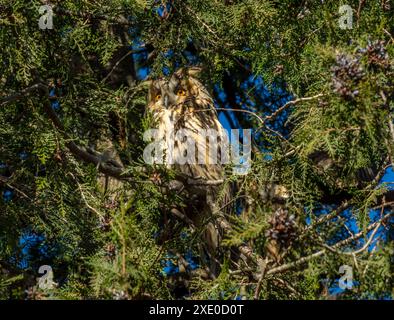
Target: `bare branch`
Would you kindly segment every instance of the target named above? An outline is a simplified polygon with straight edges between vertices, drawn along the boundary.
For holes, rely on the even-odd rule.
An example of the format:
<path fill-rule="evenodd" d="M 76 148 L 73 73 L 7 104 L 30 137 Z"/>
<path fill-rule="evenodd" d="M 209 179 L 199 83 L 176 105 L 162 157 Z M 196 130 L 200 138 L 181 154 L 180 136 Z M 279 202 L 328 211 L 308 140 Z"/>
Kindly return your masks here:
<path fill-rule="evenodd" d="M 238 109 L 230 108 L 215 108 L 215 110 L 224 111 L 228 111 L 246 113 L 252 115 L 258 119 L 262 124 L 263 125 L 264 125 L 264 121 L 263 118 L 258 115 L 254 112 L 249 110 Z M 214 111 L 211 109 L 202 109 L 200 110 L 194 110 L 193 113 L 199 112 L 203 112 Z M 186 112 L 185 116 L 187 114 Z"/>
<path fill-rule="evenodd" d="M 8 182 L 11 179 L 0 175 L 0 182 L 6 185 L 10 188 L 14 190 L 18 193 L 22 195 L 25 198 L 32 200 L 28 195 L 13 185 Z"/>
<path fill-rule="evenodd" d="M 267 256 L 262 266 L 261 274 L 256 287 L 254 295 L 254 299 L 257 300 L 259 297 L 261 291 L 262 285 L 262 283 L 265 277 L 267 269 L 268 260 Z"/>
<path fill-rule="evenodd" d="M 300 238 L 301 239 L 305 237 L 307 231 L 313 230 L 315 227 L 330 220 L 331 220 L 350 207 L 350 202 L 346 201 L 345 201 L 336 209 L 330 213 L 325 215 L 309 225 L 309 226 L 306 227 Z"/>
<path fill-rule="evenodd" d="M 296 261 L 276 267 L 271 269 L 267 271 L 267 275 L 285 272 L 297 267 L 313 259 L 321 256 L 325 254 L 329 250 L 326 248 L 307 256 L 301 258 Z M 335 249 L 351 243 L 351 242 L 360 238 L 366 233 L 360 232 L 353 236 L 339 242 L 332 246 L 333 249 Z M 377 227 L 376 226 L 381 224 L 392 216 L 394 215 L 393 213 L 392 213 L 385 216 L 379 220 L 372 224 L 367 227 L 366 232 L 367 232 Z"/>
<path fill-rule="evenodd" d="M 317 94 L 317 95 L 309 97 L 300 98 L 290 101 L 289 101 L 282 106 L 283 107 L 278 108 L 275 112 L 270 115 L 265 117 L 263 121 L 265 122 L 273 120 L 283 111 L 289 107 L 298 103 L 313 100 L 324 96 L 324 94 Z"/>
<path fill-rule="evenodd" d="M 0 106 L 2 106 L 8 103 L 19 100 L 26 96 L 28 94 L 38 89 L 42 88 L 42 84 L 40 83 L 36 83 L 29 87 L 22 90 L 21 91 L 11 95 L 4 97 L 0 99 Z"/>
<path fill-rule="evenodd" d="M 170 211 L 173 215 L 184 222 L 188 225 L 192 227 L 193 228 L 195 227 L 193 221 L 181 212 L 176 208 L 172 208 Z"/>
<path fill-rule="evenodd" d="M 122 176 L 123 172 L 122 165 L 118 164 L 115 166 L 106 164 L 101 161 L 100 157 L 92 154 L 80 147 L 74 142 L 73 142 L 71 137 L 66 133 L 63 125 L 56 113 L 52 108 L 50 103 L 50 99 L 49 90 L 48 86 L 41 82 L 33 85 L 17 93 L 10 96 L 4 98 L 0 100 L 0 105 L 4 105 L 11 102 L 19 100 L 25 97 L 32 92 L 36 90 L 43 92 L 46 99 L 44 102 L 44 110 L 47 115 L 51 120 L 58 131 L 62 133 L 65 139 L 68 140 L 65 144 L 68 149 L 79 159 L 92 164 L 96 165 L 101 172 L 107 175 L 120 179 L 126 178 Z"/>
<path fill-rule="evenodd" d="M 375 235 L 382 223 L 383 222 L 381 222 L 377 224 L 377 225 L 370 236 L 368 240 L 363 247 L 357 250 L 348 252 L 339 251 L 333 248 L 333 247 L 323 243 L 322 246 L 330 251 L 338 254 L 345 255 L 354 256 L 361 253 L 367 249 L 373 240 Z"/>
<path fill-rule="evenodd" d="M 134 50 L 130 50 L 117 61 L 114 65 L 111 70 L 105 77 L 101 82 L 101 83 L 105 83 L 112 74 L 116 69 L 122 61 L 131 55 L 136 53 L 140 53 L 146 51 L 146 49 L 147 48 L 143 47 L 142 48 Z"/>
<path fill-rule="evenodd" d="M 386 34 L 390 37 L 390 40 L 389 43 L 390 41 L 394 43 L 394 39 L 390 32 L 386 29 L 383 29 Z"/>
<path fill-rule="evenodd" d="M 220 38 L 214 30 L 199 17 L 198 14 L 187 5 L 185 4 L 184 6 L 188 12 L 192 14 L 208 31 L 209 32 L 218 40 L 220 40 Z"/>
<path fill-rule="evenodd" d="M 73 178 L 76 183 L 81 194 L 82 198 L 84 201 L 87 208 L 89 209 L 98 216 L 101 221 L 103 221 L 104 217 L 105 216 L 96 209 L 89 204 L 87 200 L 83 191 L 82 187 L 75 176 L 71 172 L 67 173 Z"/>

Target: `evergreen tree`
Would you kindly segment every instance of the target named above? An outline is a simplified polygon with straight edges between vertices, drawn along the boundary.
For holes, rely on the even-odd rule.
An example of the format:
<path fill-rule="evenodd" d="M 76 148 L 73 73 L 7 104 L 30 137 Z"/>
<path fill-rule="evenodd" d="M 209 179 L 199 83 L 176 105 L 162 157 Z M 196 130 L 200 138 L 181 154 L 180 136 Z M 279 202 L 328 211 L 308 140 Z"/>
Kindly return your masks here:
<path fill-rule="evenodd" d="M 394 106 L 394 4 L 392 0 L 361 1 L 225 0 L 108 0 L 104 1 L 72 0 L 0 0 L 0 274 L 0 298 L 5 299 L 204 299 L 329 299 L 393 298 L 393 220 L 392 160 L 394 144 L 393 110 Z M 150 127 L 150 119 L 144 115 L 147 92 L 145 80 L 170 75 L 179 67 L 202 66 L 201 79 L 214 96 L 221 120 L 230 128 L 253 128 L 253 160 L 248 174 L 228 176 L 224 184 L 236 185 L 233 211 L 223 223 L 226 231 L 222 245 L 224 254 L 220 275 L 214 279 L 207 277 L 205 263 L 200 255 L 198 230 L 194 230 L 174 207 L 182 208 L 190 199 L 170 186 L 176 181 L 185 184 L 177 174 L 162 167 L 146 165 L 142 158 L 144 147 L 143 132 Z M 51 267 L 56 285 L 42 287 L 36 279 L 44 276 L 37 272 L 43 264 Z M 353 274 L 353 287 L 337 291 L 338 282 L 349 266 Z M 235 265 L 231 253 L 236 247 L 243 258 Z"/>

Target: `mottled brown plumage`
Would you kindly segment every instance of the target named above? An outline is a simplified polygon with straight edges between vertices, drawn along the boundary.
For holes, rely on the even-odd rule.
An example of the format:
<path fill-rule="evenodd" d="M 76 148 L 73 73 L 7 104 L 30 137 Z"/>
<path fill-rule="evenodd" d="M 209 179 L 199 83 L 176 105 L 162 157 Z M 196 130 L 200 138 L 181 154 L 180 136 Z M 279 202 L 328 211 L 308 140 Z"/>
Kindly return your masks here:
<path fill-rule="evenodd" d="M 207 90 L 195 76 L 199 70 L 195 68 L 181 69 L 174 73 L 169 79 L 161 78 L 150 82 L 147 110 L 153 117 L 155 129 L 158 129 L 158 137 L 162 138 L 163 148 L 171 152 L 173 162 L 169 161 L 170 155 L 166 154 L 164 162 L 168 167 L 193 179 L 211 180 L 222 180 L 224 176 L 224 165 L 227 161 L 227 136 L 217 116 L 213 101 Z M 217 253 L 222 232 L 213 218 L 214 213 L 219 213 L 219 209 L 225 207 L 229 200 L 230 192 L 226 191 L 222 202 L 216 202 L 221 186 L 207 185 L 204 199 L 199 198 L 197 203 L 190 203 L 186 213 L 198 227 L 203 228 L 203 240 L 209 255 L 213 260 L 217 257 Z M 193 163 L 177 163 L 188 154 Z M 184 153 L 189 142 L 194 142 L 194 147 Z M 201 133 L 203 129 L 212 131 L 207 133 L 211 140 Z M 187 139 L 181 135 L 174 141 L 174 137 L 181 133 L 186 133 Z M 191 149 L 195 151 L 190 153 Z"/>
<path fill-rule="evenodd" d="M 165 142 L 165 149 L 170 150 L 170 145 L 171 133 L 176 134 L 183 130 L 196 144 L 194 159 L 193 163 L 168 165 L 172 168 L 192 178 L 200 178 L 208 180 L 218 180 L 223 178 L 223 164 L 227 152 L 218 145 L 226 139 L 223 128 L 218 119 L 213 103 L 212 99 L 204 86 L 194 76 L 196 69 L 182 69 L 177 72 L 169 79 L 159 79 L 152 82 L 150 86 L 147 109 L 153 116 L 156 128 L 159 130 L 159 136 L 164 138 Z M 189 138 L 184 141 L 175 142 L 172 153 L 174 161 L 182 157 L 184 149 L 186 149 Z M 207 143 L 201 133 L 203 129 L 208 130 L 212 130 L 217 133 L 217 137 L 213 136 L 211 138 L 214 143 Z M 198 152 L 204 150 L 204 145 L 206 150 L 204 158 L 202 162 L 198 157 Z M 217 148 L 217 152 L 212 152 L 211 148 Z"/>

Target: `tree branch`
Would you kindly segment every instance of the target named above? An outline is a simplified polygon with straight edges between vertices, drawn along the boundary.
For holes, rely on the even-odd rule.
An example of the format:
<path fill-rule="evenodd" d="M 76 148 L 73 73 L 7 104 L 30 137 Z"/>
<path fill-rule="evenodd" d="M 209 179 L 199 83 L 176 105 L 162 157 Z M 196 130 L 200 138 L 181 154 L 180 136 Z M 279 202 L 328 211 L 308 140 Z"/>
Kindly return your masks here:
<path fill-rule="evenodd" d="M 65 143 L 70 152 L 79 159 L 97 166 L 100 172 L 113 177 L 120 179 L 127 178 L 122 176 L 124 172 L 122 165 L 118 164 L 115 166 L 109 165 L 101 161 L 100 157 L 92 154 L 78 146 L 66 132 L 64 127 L 62 123 L 56 113 L 52 108 L 50 103 L 50 99 L 49 90 L 48 86 L 40 82 L 39 82 L 19 92 L 7 97 L 0 99 L 0 105 L 4 105 L 11 102 L 19 100 L 25 97 L 32 92 L 36 90 L 40 90 L 44 95 L 46 99 L 44 102 L 44 110 L 47 115 L 51 120 L 57 130 L 61 132 L 66 140 L 70 140 Z"/>
<path fill-rule="evenodd" d="M 301 258 L 296 261 L 273 268 L 267 271 L 267 275 L 285 272 L 290 270 L 307 262 L 313 259 L 321 256 L 325 254 L 329 249 L 324 249 L 309 255 Z M 351 243 L 351 242 L 360 238 L 366 233 L 360 232 L 353 236 L 339 242 L 332 246 L 331 248 L 335 249 Z M 367 227 L 366 232 L 367 232 L 375 228 L 394 215 L 394 213 L 390 213 L 379 220 L 372 224 Z"/>
<path fill-rule="evenodd" d="M 21 99 L 25 97 L 32 92 L 36 90 L 43 92 L 46 99 L 44 105 L 44 111 L 51 120 L 58 131 L 62 133 L 63 137 L 68 140 L 65 144 L 71 153 L 78 159 L 88 163 L 94 164 L 98 169 L 102 173 L 120 180 L 125 180 L 129 181 L 132 180 L 132 176 L 126 172 L 125 168 L 119 163 L 112 159 L 105 162 L 102 162 L 100 155 L 85 149 L 77 145 L 65 131 L 65 129 L 62 123 L 56 113 L 52 108 L 50 102 L 49 87 L 41 82 L 39 82 L 19 92 L 4 98 L 0 99 L 0 105 L 4 105 Z M 175 181 L 180 181 L 185 186 L 191 187 L 197 193 L 206 191 L 206 186 L 213 186 L 220 185 L 225 181 L 221 179 L 215 180 L 194 179 L 188 176 L 177 173 Z M 144 172 L 144 168 L 140 169 Z"/>
<path fill-rule="evenodd" d="M 143 52 L 147 50 L 145 47 L 142 47 L 142 48 L 134 50 L 130 50 L 117 61 L 114 65 L 109 73 L 101 81 L 101 83 L 105 83 L 108 79 L 113 73 L 122 61 L 131 55 L 136 53 L 140 53 Z"/>
<path fill-rule="evenodd" d="M 11 95 L 4 97 L 0 99 L 0 106 L 6 105 L 7 104 L 11 102 L 19 100 L 23 98 L 28 94 L 31 92 L 41 88 L 42 84 L 40 83 L 36 83 L 29 87 L 22 90 L 21 91 Z"/>
<path fill-rule="evenodd" d="M 324 94 L 317 94 L 317 95 L 309 97 L 300 98 L 290 101 L 289 101 L 279 108 L 274 112 L 270 115 L 265 117 L 263 120 L 264 123 L 268 121 L 274 120 L 279 114 L 280 113 L 289 107 L 298 103 L 313 100 L 324 96 Z M 259 130 L 260 128 L 256 129 Z"/>

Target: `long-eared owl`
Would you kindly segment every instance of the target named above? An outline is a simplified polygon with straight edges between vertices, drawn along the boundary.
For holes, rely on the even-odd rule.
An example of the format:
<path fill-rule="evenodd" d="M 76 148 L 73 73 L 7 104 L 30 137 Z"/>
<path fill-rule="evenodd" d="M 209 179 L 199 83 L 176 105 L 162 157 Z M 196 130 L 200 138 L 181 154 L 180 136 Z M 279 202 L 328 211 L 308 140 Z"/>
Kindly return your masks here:
<path fill-rule="evenodd" d="M 163 163 L 176 171 L 193 179 L 212 180 L 222 180 L 224 176 L 224 166 L 228 161 L 228 139 L 225 131 L 218 119 L 213 100 L 206 89 L 196 77 L 200 69 L 196 68 L 179 69 L 171 77 L 156 79 L 150 83 L 148 98 L 147 110 L 153 117 L 154 126 L 157 131 L 156 139 L 160 138 L 166 151 Z M 198 210 L 186 209 L 186 213 L 195 223 L 199 227 L 205 228 L 202 233 L 205 244 L 212 257 L 217 252 L 222 232 L 210 215 L 217 209 L 224 208 L 229 201 L 229 192 L 225 191 L 223 198 L 218 204 L 212 205 L 217 199 L 221 186 L 206 185 L 207 193 Z"/>
<path fill-rule="evenodd" d="M 163 163 L 185 175 L 195 179 L 218 180 L 223 178 L 223 164 L 228 162 L 227 135 L 218 119 L 213 100 L 204 86 L 194 76 L 200 70 L 196 68 L 189 68 L 176 71 L 169 79 L 160 78 L 152 82 L 149 91 L 147 110 L 153 115 L 155 125 L 158 130 L 156 138 L 162 139 L 164 152 Z"/>

